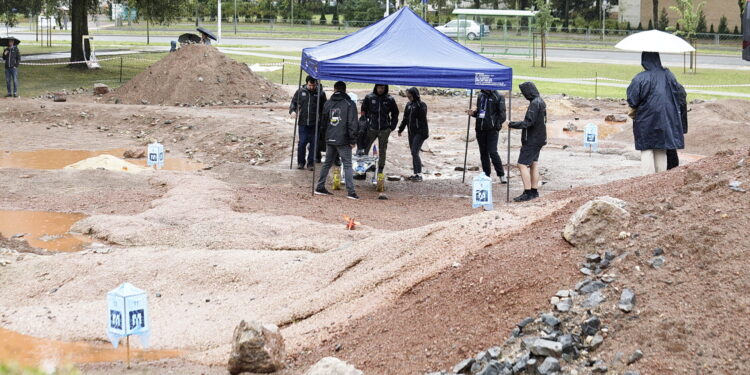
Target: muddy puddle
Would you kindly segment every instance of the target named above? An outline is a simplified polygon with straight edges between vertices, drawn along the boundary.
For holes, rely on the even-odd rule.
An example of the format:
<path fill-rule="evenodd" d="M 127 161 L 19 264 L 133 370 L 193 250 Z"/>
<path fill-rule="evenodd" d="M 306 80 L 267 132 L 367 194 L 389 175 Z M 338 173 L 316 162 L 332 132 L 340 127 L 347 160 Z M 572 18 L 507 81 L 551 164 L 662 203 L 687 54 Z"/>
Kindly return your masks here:
<path fill-rule="evenodd" d="M 596 120 L 561 120 L 549 121 L 547 125 L 547 134 L 548 138 L 579 139 L 583 144 L 584 131 L 587 124 L 592 123 L 597 125 L 599 138 L 601 140 L 605 140 L 613 135 L 621 132 L 626 128 L 627 124 L 626 122 L 621 123 L 615 122 L 605 122 L 598 119 Z M 571 123 L 575 128 L 575 130 L 568 130 Z"/>
<path fill-rule="evenodd" d="M 86 215 L 75 213 L 65 213 L 34 211 L 6 211 L 0 210 L 0 233 L 7 238 L 18 236 L 27 241 L 30 246 L 51 251 L 68 252 L 78 251 L 91 242 L 89 237 L 67 233 L 71 226 L 76 222 L 86 217 Z"/>
<path fill-rule="evenodd" d="M 11 362 L 26 366 L 41 366 L 45 368 L 59 365 L 78 364 L 85 363 L 126 361 L 127 355 L 123 340 L 118 348 L 114 349 L 112 345 L 104 342 L 95 344 L 80 342 L 66 342 L 32 337 L 2 328 L 0 328 L 0 362 Z M 181 355 L 180 351 L 174 350 L 149 350 L 135 349 L 140 347 L 139 338 L 131 339 L 131 361 L 151 361 L 161 359 L 177 357 Z"/>
<path fill-rule="evenodd" d="M 27 151 L 0 151 L 0 168 L 13 168 L 36 169 L 52 170 L 61 169 L 68 165 L 90 158 L 102 155 L 110 155 L 122 158 L 126 149 L 116 149 L 96 151 L 82 150 L 46 149 L 45 150 Z M 204 168 L 204 165 L 189 159 L 181 158 L 171 158 L 167 157 L 165 161 L 164 170 L 183 171 L 196 171 Z M 141 166 L 146 167 L 147 163 L 146 158 L 142 159 L 123 159 L 129 162 Z"/>

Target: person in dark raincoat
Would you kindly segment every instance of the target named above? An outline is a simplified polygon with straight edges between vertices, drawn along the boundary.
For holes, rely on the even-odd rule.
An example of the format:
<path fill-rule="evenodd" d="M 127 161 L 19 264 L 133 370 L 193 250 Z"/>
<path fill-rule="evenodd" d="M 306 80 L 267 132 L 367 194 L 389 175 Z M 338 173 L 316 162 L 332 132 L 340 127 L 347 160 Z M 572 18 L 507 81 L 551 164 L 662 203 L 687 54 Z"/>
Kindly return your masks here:
<path fill-rule="evenodd" d="M 321 152 L 320 142 L 324 144 L 324 137 L 319 136 L 316 143 L 315 137 L 316 131 L 315 126 L 319 125 L 321 129 L 325 125 L 319 123 L 321 113 L 327 99 L 325 92 L 320 89 L 320 99 L 318 99 L 319 93 L 316 80 L 308 75 L 305 86 L 299 88 L 295 93 L 290 104 L 289 111 L 290 117 L 297 117 L 299 133 L 299 138 L 297 154 L 297 169 L 305 169 L 305 161 L 309 170 L 314 170 L 314 162 L 321 160 L 320 150 Z M 307 153 L 307 159 L 305 159 L 306 150 L 310 149 Z M 322 134 L 319 128 L 318 135 Z"/>
<path fill-rule="evenodd" d="M 422 180 L 422 165 L 419 153 L 424 142 L 429 136 L 429 131 L 427 119 L 427 105 L 421 101 L 419 92 L 416 87 L 412 87 L 406 90 L 408 102 L 405 108 L 403 118 L 398 130 L 398 136 L 401 136 L 404 129 L 406 128 L 413 162 L 413 167 L 414 175 L 409 177 L 409 180 L 417 182 Z"/>
<path fill-rule="evenodd" d="M 687 101 L 687 95 L 686 91 L 682 85 L 678 83 L 678 101 L 681 114 L 681 118 L 683 129 L 683 134 L 687 134 L 688 130 Z M 679 166 L 679 159 L 678 155 L 677 150 L 671 149 L 667 151 L 667 170 L 673 169 Z"/>
<path fill-rule="evenodd" d="M 497 91 L 482 89 L 477 98 L 477 108 L 474 110 L 468 110 L 467 114 L 476 118 L 475 131 L 477 141 L 480 153 L 480 158 L 483 172 L 490 178 L 493 164 L 502 184 L 506 184 L 507 180 L 497 148 L 499 137 L 499 132 L 507 117 L 504 96 Z"/>
<path fill-rule="evenodd" d="M 516 121 L 508 123 L 510 128 L 518 129 L 522 129 L 521 139 L 522 145 L 519 155 L 518 165 L 524 188 L 524 192 L 513 200 L 517 202 L 521 202 L 534 199 L 539 196 L 538 191 L 540 177 L 539 173 L 538 162 L 541 150 L 546 143 L 546 105 L 534 83 L 530 82 L 525 82 L 519 85 L 520 90 L 524 96 L 530 103 L 523 121 Z"/>
<path fill-rule="evenodd" d="M 385 165 L 387 153 L 388 139 L 391 132 L 396 129 L 398 122 L 399 111 L 396 103 L 393 97 L 388 94 L 389 86 L 382 84 L 376 84 L 373 89 L 373 92 L 367 95 L 362 102 L 360 115 L 365 116 L 367 121 L 367 130 L 360 135 L 364 138 L 360 142 L 361 149 L 357 152 L 362 152 L 367 153 L 376 139 L 378 140 L 378 152 L 379 156 L 377 173 L 382 173 Z"/>
<path fill-rule="evenodd" d="M 661 65 L 659 54 L 655 52 L 642 52 L 642 65 L 645 70 L 634 77 L 627 90 L 627 99 L 629 106 L 635 110 L 633 126 L 635 149 L 641 151 L 641 162 L 643 175 L 667 170 L 667 150 L 678 150 L 684 148 L 684 131 L 679 96 L 679 84 L 673 74 Z"/>

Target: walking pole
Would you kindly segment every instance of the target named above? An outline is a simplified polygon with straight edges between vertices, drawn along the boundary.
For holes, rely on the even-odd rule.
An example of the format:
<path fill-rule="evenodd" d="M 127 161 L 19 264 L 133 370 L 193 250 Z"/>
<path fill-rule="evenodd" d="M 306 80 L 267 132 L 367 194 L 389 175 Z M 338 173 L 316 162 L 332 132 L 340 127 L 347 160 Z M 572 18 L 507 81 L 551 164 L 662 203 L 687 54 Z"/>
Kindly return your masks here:
<path fill-rule="evenodd" d="M 291 171 L 293 164 L 294 153 L 297 128 L 297 124 L 299 112 L 299 108 L 298 107 L 295 111 L 295 119 L 293 133 L 293 138 L 291 154 L 290 161 L 290 166 L 289 168 Z M 297 88 L 299 89 L 301 85 L 302 69 L 301 65 L 300 67 L 300 71 L 298 84 Z"/>
<path fill-rule="evenodd" d="M 317 151 L 317 146 L 319 134 L 319 127 L 320 113 L 317 113 L 316 120 L 315 133 L 315 137 L 313 141 L 313 152 Z M 316 106 L 317 111 L 319 112 L 320 108 L 321 84 L 321 82 L 318 78 L 317 83 L 317 88 L 318 94 Z M 311 195 L 314 195 L 315 187 L 315 180 L 316 164 L 317 163 L 313 162 L 312 184 Z M 328 159 L 330 155 L 326 154 L 326 159 Z M 342 165 L 343 168 L 343 162 Z"/>
<path fill-rule="evenodd" d="M 469 139 L 469 133 L 470 129 L 471 115 L 467 115 L 468 119 L 467 120 L 467 131 L 466 135 L 465 154 L 463 171 L 462 182 L 463 184 L 465 181 L 466 170 L 467 164 L 468 145 Z M 473 96 L 473 89 L 471 89 L 470 94 L 469 110 L 471 110 L 472 106 Z"/>
<path fill-rule="evenodd" d="M 507 177 L 506 192 L 506 202 L 510 202 L 510 184 L 511 180 L 510 169 L 510 159 L 511 137 L 511 129 L 508 125 L 507 150 L 507 174 L 506 172 Z M 508 106 L 508 121 L 511 122 L 512 112 L 512 84 L 509 90 L 508 101 L 509 99 Z"/>

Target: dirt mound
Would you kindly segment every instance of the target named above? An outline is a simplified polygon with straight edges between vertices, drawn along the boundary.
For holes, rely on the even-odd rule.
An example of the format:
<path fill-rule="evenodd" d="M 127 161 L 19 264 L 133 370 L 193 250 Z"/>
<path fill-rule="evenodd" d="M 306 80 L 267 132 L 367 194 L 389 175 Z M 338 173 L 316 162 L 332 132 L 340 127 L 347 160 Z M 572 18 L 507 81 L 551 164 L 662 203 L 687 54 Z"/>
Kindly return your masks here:
<path fill-rule="evenodd" d="M 740 100 L 718 100 L 714 102 L 707 102 L 696 104 L 690 104 L 688 117 L 689 131 L 685 136 L 686 142 L 685 152 L 703 155 L 712 155 L 717 152 L 726 150 L 750 143 L 750 101 Z M 633 138 L 632 125 L 627 125 L 622 132 L 613 136 L 612 140 L 620 141 L 632 144 Z"/>
<path fill-rule="evenodd" d="M 89 169 L 100 169 L 112 171 L 118 171 L 132 173 L 139 173 L 148 170 L 148 168 L 141 167 L 111 155 L 106 154 L 82 160 L 64 167 L 64 169 L 91 170 Z"/>
<path fill-rule="evenodd" d="M 198 45 L 187 45 L 174 52 L 169 54 L 113 92 L 104 96 L 110 101 L 131 104 L 193 105 L 199 106 L 212 105 L 255 104 L 273 102 L 288 97 L 282 88 L 255 74 L 244 64 L 231 59 L 212 46 Z"/>
<path fill-rule="evenodd" d="M 458 362 L 494 345 L 501 345 L 521 319 L 551 310 L 550 299 L 558 290 L 571 288 L 586 276 L 578 272 L 586 253 L 567 244 L 559 234 L 570 215 L 591 197 L 608 194 L 627 201 L 631 215 L 630 237 L 600 246 L 599 251 L 612 251 L 622 256 L 606 273 L 615 280 L 607 287 L 610 298 L 596 310 L 606 330 L 604 344 L 590 355 L 619 370 L 625 368 L 628 354 L 641 349 L 644 358 L 626 368 L 648 374 L 705 373 L 750 373 L 746 357 L 746 345 L 737 345 L 741 337 L 750 336 L 750 319 L 747 315 L 747 278 L 743 277 L 749 262 L 744 252 L 750 245 L 744 229 L 750 224 L 750 201 L 741 189 L 750 190 L 750 155 L 747 148 L 705 159 L 669 172 L 549 195 L 543 199 L 571 199 L 566 207 L 505 241 L 488 245 L 484 250 L 463 258 L 460 267 L 448 269 L 412 288 L 395 300 L 391 306 L 359 319 L 343 329 L 332 329 L 328 345 L 296 358 L 299 367 L 330 354 L 334 346 L 341 348 L 336 355 L 368 373 L 419 373 L 450 368 Z M 637 294 L 636 310 L 627 314 L 616 309 L 619 292 L 627 287 Z M 665 264 L 658 269 L 648 265 L 658 247 L 664 252 Z M 561 361 L 564 373 L 571 373 L 565 361 Z"/>

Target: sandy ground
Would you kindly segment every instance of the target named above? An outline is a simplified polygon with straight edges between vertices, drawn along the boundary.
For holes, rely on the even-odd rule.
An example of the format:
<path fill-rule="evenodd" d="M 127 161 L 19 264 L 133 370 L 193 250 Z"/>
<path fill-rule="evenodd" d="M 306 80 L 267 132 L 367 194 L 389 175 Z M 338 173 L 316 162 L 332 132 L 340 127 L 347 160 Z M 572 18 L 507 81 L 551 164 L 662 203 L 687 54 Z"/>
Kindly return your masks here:
<path fill-rule="evenodd" d="M 156 171 L 137 175 L 104 171 L 0 169 L 0 209 L 80 212 L 90 216 L 72 227 L 113 249 L 105 255 L 87 251 L 47 256 L 26 254 L 0 270 L 0 323 L 2 327 L 33 336 L 68 341 L 101 342 L 105 340 L 104 294 L 126 280 L 150 292 L 154 348 L 184 350 L 184 358 L 139 365 L 143 373 L 188 372 L 223 373 L 232 331 L 240 319 L 255 319 L 281 325 L 291 359 L 288 374 L 296 374 L 323 355 L 331 354 L 333 343 L 343 343 L 342 356 L 372 373 L 411 373 L 444 367 L 502 338 L 512 324 L 541 307 L 555 290 L 575 282 L 578 254 L 563 245 L 558 233 L 570 212 L 591 197 L 617 191 L 630 199 L 646 202 L 652 196 L 641 178 L 592 188 L 588 187 L 638 176 L 640 170 L 624 133 L 602 143 L 600 153 L 589 154 L 581 146 L 582 133 L 554 132 L 542 155 L 544 199 L 523 205 L 504 203 L 505 185 L 494 184 L 495 211 L 485 212 L 470 209 L 470 171 L 466 183 L 460 182 L 466 132 L 465 97 L 424 97 L 430 109 L 431 137 L 424 145 L 425 182 L 388 182 L 388 200 L 380 200 L 367 180 L 356 182 L 362 201 L 347 201 L 339 191 L 335 197 L 311 197 L 309 171 L 288 170 L 293 122 L 286 115 L 286 103 L 226 108 L 193 108 L 104 104 L 78 97 L 75 102 L 61 103 L 25 99 L 0 101 L 0 111 L 12 113 L 0 127 L 0 152 L 53 149 L 100 150 L 142 147 L 155 138 L 166 144 L 170 157 L 183 157 L 204 163 L 208 169 L 195 172 Z M 603 122 L 605 114 L 626 112 L 621 102 L 548 99 L 550 124 Z M 405 137 L 393 136 L 389 145 L 387 174 L 409 175 L 411 162 Z M 692 116 L 711 113 L 742 116 L 744 110 L 720 111 L 716 106 L 749 108 L 746 101 L 694 104 Z M 709 155 L 725 147 L 722 138 L 687 151 Z M 116 365 L 109 363 L 84 366 L 89 373 L 114 373 Z M 345 230 L 342 215 L 353 216 L 363 224 L 354 231 Z M 511 197 L 521 192 L 516 170 L 511 163 Z M 468 167 L 480 165 L 474 141 L 469 146 Z M 513 118 L 520 118 L 526 105 L 514 97 Z M 511 135 L 511 162 L 517 158 L 518 134 Z M 695 135 L 706 131 L 707 124 L 695 121 Z M 627 131 L 629 123 L 617 126 Z"/>

